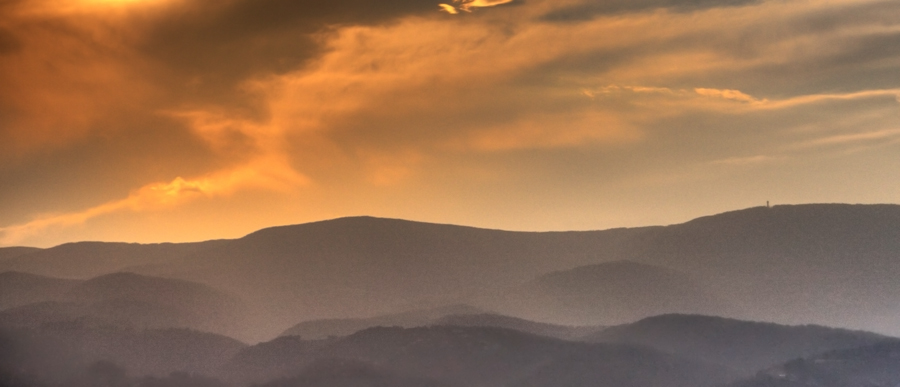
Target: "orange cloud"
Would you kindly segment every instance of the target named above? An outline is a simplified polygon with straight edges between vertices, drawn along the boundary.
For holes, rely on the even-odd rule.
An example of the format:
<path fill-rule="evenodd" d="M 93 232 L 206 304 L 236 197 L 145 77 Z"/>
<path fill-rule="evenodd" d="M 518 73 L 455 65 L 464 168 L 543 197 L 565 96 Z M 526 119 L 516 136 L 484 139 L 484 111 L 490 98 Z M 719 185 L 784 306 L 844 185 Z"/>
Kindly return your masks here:
<path fill-rule="evenodd" d="M 113 213 L 124 211 L 140 212 L 157 211 L 181 205 L 198 198 L 229 195 L 240 189 L 255 189 L 289 191 L 295 188 L 309 184 L 308 178 L 294 171 L 284 158 L 268 156 L 256 159 L 245 165 L 229 170 L 221 171 L 193 179 L 176 178 L 169 182 L 157 182 L 146 185 L 132 192 L 126 198 L 98 205 L 84 210 L 68 213 L 44 216 L 29 222 L 0 228 L 0 245 L 10 245 L 15 244 L 30 236 L 53 227 L 64 227 L 82 224 L 94 218 Z"/>
<path fill-rule="evenodd" d="M 458 11 L 471 12 L 473 8 L 477 8 L 492 7 L 504 4 L 510 3 L 515 0 L 454 0 L 453 3 L 458 5 L 439 4 L 442 10 L 451 14 L 457 14 Z"/>

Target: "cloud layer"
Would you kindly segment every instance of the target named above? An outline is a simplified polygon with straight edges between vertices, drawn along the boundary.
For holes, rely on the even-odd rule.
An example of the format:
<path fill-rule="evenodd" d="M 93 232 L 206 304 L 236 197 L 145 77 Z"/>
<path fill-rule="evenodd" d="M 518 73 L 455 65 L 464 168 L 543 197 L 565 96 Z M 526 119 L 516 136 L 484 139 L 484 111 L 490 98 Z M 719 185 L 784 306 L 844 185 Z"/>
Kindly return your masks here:
<path fill-rule="evenodd" d="M 673 222 L 699 215 L 766 202 L 898 202 L 900 194 L 892 172 L 897 167 L 900 119 L 900 5 L 892 1 L 581 1 L 414 1 L 172 0 L 100 1 L 22 0 L 0 3 L 0 187 L 0 244 L 48 245 L 74 239 L 189 240 L 240 235 L 262 226 L 357 214 L 368 214 L 516 229 L 596 228 Z M 225 213 L 242 222 L 222 222 Z M 123 225 L 137 231 L 120 233 Z"/>

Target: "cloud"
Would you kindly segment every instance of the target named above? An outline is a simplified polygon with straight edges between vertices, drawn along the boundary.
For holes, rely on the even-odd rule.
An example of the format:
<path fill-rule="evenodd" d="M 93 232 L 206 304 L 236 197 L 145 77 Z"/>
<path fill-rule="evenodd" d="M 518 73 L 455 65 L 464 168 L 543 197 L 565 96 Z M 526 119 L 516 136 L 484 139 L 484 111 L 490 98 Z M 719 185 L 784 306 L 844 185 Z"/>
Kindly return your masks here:
<path fill-rule="evenodd" d="M 845 134 L 835 135 L 816 139 L 804 144 L 807 146 L 818 146 L 839 145 L 851 143 L 882 141 L 896 142 L 900 137 L 900 129 L 885 129 L 883 130 Z"/>
<path fill-rule="evenodd" d="M 596 1 L 580 1 L 568 4 L 543 15 L 542 20 L 554 22 L 584 22 L 602 16 L 614 15 L 626 13 L 637 12 L 659 9 L 666 9 L 676 12 L 691 12 L 720 7 L 736 7 L 757 4 L 764 0 L 628 0 L 609 0 L 600 2 Z"/>
<path fill-rule="evenodd" d="M 725 89 L 725 90 L 705 88 L 695 88 L 694 91 L 699 95 L 743 102 L 762 103 L 766 101 L 761 101 L 738 90 L 731 90 Z"/>
<path fill-rule="evenodd" d="M 739 166 L 744 166 L 753 165 L 772 162 L 779 159 L 778 157 L 774 157 L 769 155 L 754 155 L 756 156 L 736 157 L 732 157 L 724 159 L 715 160 L 710 163 L 718 165 Z"/>
<path fill-rule="evenodd" d="M 423 192 L 439 195 L 463 186 L 486 197 L 483 208 L 508 203 L 494 191 L 516 196 L 515 181 L 528 181 L 527 187 L 566 187 L 567 195 L 593 198 L 597 187 L 625 201 L 635 197 L 621 176 L 664 175 L 672 170 L 702 179 L 697 171 L 742 169 L 710 166 L 768 165 L 761 154 L 793 167 L 797 159 L 838 147 L 817 146 L 799 152 L 790 146 L 823 138 L 834 144 L 864 143 L 862 132 L 882 142 L 875 134 L 896 127 L 899 56 L 896 46 L 898 2 L 841 0 L 822 2 L 640 0 L 630 1 L 532 0 L 482 13 L 474 8 L 513 4 L 507 1 L 448 2 L 408 0 L 315 2 L 288 0 L 161 0 L 120 3 L 23 0 L 0 5 L 0 193 L 3 202 L 2 223 L 41 233 L 70 224 L 99 224 L 111 213 L 168 213 L 199 207 L 200 201 L 276 191 L 287 202 L 332 203 L 328 215 L 365 212 L 369 190 L 391 193 L 398 209 L 417 198 L 416 208 L 433 208 Z M 438 12 L 476 11 L 466 17 L 449 17 Z M 458 199 L 459 207 L 439 211 L 457 214 L 466 200 Z M 63 214 L 58 217 L 35 217 L 47 212 Z M 334 197 L 352 198 L 341 204 Z"/>
<path fill-rule="evenodd" d="M 439 4 L 442 10 L 451 14 L 458 14 L 458 11 L 471 12 L 476 8 L 480 8 L 493 7 L 501 5 L 513 3 L 515 0 L 453 0 L 453 5 L 443 3 Z"/>

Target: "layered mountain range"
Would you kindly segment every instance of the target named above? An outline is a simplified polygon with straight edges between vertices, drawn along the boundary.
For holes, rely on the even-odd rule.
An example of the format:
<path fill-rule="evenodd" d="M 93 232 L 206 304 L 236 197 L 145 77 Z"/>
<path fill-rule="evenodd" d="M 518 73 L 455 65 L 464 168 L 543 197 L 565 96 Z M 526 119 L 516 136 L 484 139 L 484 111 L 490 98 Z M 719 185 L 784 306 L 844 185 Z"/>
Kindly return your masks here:
<path fill-rule="evenodd" d="M 900 323 L 900 206 L 824 204 L 749 208 L 668 226 L 572 232 L 515 232 L 367 217 L 357 217 L 265 229 L 239 239 L 180 244 L 72 243 L 45 249 L 13 247 L 0 250 L 0 384 L 14 386 L 97 385 L 98 378 L 130 386 L 222 385 L 313 386 L 591 386 L 835 386 L 866 379 L 894 387 L 900 380 L 893 368 Z"/>

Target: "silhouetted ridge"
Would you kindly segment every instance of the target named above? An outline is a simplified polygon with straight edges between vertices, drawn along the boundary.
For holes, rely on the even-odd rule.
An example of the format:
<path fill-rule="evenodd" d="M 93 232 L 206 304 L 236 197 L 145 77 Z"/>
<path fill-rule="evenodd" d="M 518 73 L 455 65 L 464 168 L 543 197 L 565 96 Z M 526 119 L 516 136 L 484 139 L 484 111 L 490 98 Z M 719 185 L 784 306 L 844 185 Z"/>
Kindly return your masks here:
<path fill-rule="evenodd" d="M 7 259 L 0 259 L 0 271 L 12 270 L 63 278 L 85 279 L 108 273 L 122 271 L 132 267 L 153 266 L 163 264 L 197 251 L 221 245 L 224 241 L 215 240 L 195 243 L 171 243 L 149 244 L 106 242 L 83 242 L 67 243 L 47 249 L 38 249 Z"/>

